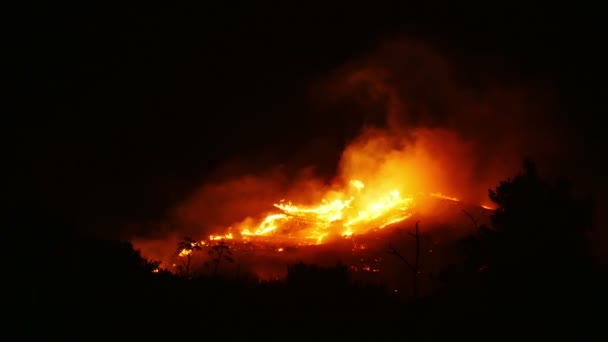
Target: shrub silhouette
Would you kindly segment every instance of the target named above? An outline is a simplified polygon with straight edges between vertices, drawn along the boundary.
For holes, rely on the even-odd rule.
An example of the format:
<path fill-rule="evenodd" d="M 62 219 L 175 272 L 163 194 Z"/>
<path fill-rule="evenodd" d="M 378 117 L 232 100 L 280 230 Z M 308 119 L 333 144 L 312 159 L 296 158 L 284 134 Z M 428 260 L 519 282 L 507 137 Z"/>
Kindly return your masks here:
<path fill-rule="evenodd" d="M 213 264 L 213 276 L 217 276 L 219 270 L 219 266 L 222 261 L 233 263 L 234 261 L 233 254 L 226 242 L 223 239 L 218 241 L 209 249 L 208 254 L 211 256 Z"/>
<path fill-rule="evenodd" d="M 456 291 L 458 306 L 484 308 L 493 311 L 503 308 L 502 313 L 512 311 L 523 317 L 533 318 L 539 310 L 545 312 L 564 313 L 557 308 L 566 301 L 573 301 L 578 293 L 585 290 L 584 282 L 591 265 L 586 246 L 586 234 L 592 230 L 592 202 L 588 199 L 578 199 L 573 195 L 570 184 L 565 180 L 550 181 L 540 177 L 533 162 L 526 160 L 522 172 L 514 177 L 500 182 L 496 188 L 489 190 L 489 197 L 498 207 L 491 217 L 491 226 L 480 226 L 476 233 L 463 241 L 461 245 L 466 261 L 461 265 L 454 265 L 441 275 L 450 291 Z"/>
<path fill-rule="evenodd" d="M 179 257 L 183 264 L 184 270 L 184 276 L 188 279 L 190 276 L 190 269 L 192 258 L 192 253 L 196 252 L 201 250 L 202 248 L 199 243 L 195 241 L 189 237 L 185 237 L 180 241 L 178 242 L 177 251 Z"/>
<path fill-rule="evenodd" d="M 565 267 L 570 269 L 583 267 L 588 260 L 586 244 L 587 233 L 592 230 L 592 203 L 589 199 L 582 200 L 575 198 L 572 193 L 571 184 L 563 179 L 553 182 L 545 181 L 538 174 L 533 162 L 525 160 L 523 173 L 511 179 L 502 182 L 494 189 L 489 190 L 489 198 L 499 206 L 491 217 L 492 229 L 482 226 L 479 237 L 488 243 L 484 252 L 489 267 L 513 268 L 520 272 L 527 270 L 534 274 L 556 271 Z"/>

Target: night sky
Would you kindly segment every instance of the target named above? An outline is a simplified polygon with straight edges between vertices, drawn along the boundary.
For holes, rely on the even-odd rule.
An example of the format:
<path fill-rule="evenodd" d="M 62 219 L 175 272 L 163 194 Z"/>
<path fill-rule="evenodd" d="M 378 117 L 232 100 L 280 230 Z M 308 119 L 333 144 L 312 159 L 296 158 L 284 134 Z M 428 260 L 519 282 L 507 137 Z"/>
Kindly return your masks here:
<path fill-rule="evenodd" d="M 435 45 L 466 68 L 490 67 L 513 79 L 552 85 L 558 95 L 558 114 L 584 142 L 580 152 L 581 168 L 592 170 L 600 189 L 600 177 L 606 170 L 601 161 L 606 135 L 597 120 L 606 114 L 607 73 L 603 12 L 577 2 L 571 5 L 532 6 L 524 2 L 510 1 L 500 6 L 490 2 L 402 2 L 398 5 L 373 1 L 364 6 L 330 1 L 317 6 L 308 2 L 295 6 L 284 4 L 219 5 L 200 1 L 187 4 L 172 3 L 132 5 L 84 4 L 65 6 L 54 3 L 29 7 L 17 31 L 24 48 L 20 60 L 18 90 L 25 94 L 8 126 L 10 168 L 16 170 L 9 182 L 9 201 L 75 224 L 84 231 L 99 230 L 111 235 L 124 223 L 152 221 L 163 216 L 164 210 L 193 191 L 220 163 L 236 158 L 249 158 L 253 170 L 271 162 L 320 165 L 322 172 L 332 175 L 342 147 L 373 117 L 349 114 L 348 106 L 331 114 L 310 102 L 310 86 L 349 61 L 372 50 L 384 40 L 402 37 L 415 38 Z"/>

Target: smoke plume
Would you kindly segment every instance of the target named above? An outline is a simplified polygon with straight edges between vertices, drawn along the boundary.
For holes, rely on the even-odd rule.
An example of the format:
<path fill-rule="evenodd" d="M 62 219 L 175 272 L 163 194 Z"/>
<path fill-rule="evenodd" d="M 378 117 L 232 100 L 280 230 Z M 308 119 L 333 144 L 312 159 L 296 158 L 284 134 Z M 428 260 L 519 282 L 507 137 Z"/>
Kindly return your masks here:
<path fill-rule="evenodd" d="M 311 86 L 311 100 L 318 111 L 331 115 L 333 110 L 351 108 L 352 120 L 364 123 L 359 135 L 348 144 L 337 164 L 337 173 L 333 179 L 320 178 L 312 168 L 295 171 L 284 166 L 268 165 L 267 170 L 234 172 L 229 179 L 204 184 L 170 212 L 169 219 L 174 236 L 165 240 L 175 242 L 175 236 L 189 235 L 198 238 L 225 232 L 227 228 L 252 225 L 274 209 L 272 204 L 284 199 L 309 206 L 344 190 L 352 179 L 362 181 L 368 191 L 366 196 L 375 196 L 397 188 L 402 194 L 439 193 L 476 205 L 488 205 L 487 190 L 519 171 L 524 157 L 530 157 L 538 163 L 540 170 L 552 170 L 568 160 L 571 143 L 552 115 L 550 90 L 502 81 L 499 75 L 488 74 L 488 69 L 465 67 L 423 43 L 405 40 L 387 42 L 370 54 L 345 64 L 326 78 Z M 145 255 L 150 242 L 141 241 L 140 245 Z M 344 125 L 349 125 L 349 116 L 344 116 Z M 160 256 L 148 248 L 152 258 Z"/>

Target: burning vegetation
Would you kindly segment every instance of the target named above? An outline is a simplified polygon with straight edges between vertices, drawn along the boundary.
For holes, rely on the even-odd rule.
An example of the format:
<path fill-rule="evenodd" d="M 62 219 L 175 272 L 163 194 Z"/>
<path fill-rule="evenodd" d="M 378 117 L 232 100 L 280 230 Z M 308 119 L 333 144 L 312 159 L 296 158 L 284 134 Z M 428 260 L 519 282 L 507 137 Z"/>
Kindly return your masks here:
<path fill-rule="evenodd" d="M 488 189 L 516 172 L 523 154 L 538 155 L 546 146 L 536 143 L 540 139 L 537 132 L 529 136 L 525 128 L 542 120 L 542 95 L 537 97 L 533 106 L 528 103 L 527 90 L 488 86 L 472 88 L 464 84 L 445 58 L 418 44 L 401 42 L 387 45 L 368 57 L 345 66 L 329 78 L 325 85 L 317 89 L 338 99 L 329 101 L 329 107 L 340 101 L 348 101 L 355 105 L 353 116 L 362 112 L 379 113 L 383 120 L 375 120 L 376 124 L 365 125 L 343 150 L 333 179 L 315 174 L 314 168 L 305 168 L 300 172 L 269 166 L 261 170 L 253 169 L 204 185 L 171 211 L 167 237 L 158 241 L 135 239 L 134 243 L 147 257 L 162 261 L 162 268 L 190 273 L 196 268 L 215 274 L 223 263 L 232 264 L 234 274 L 247 269 L 262 278 L 275 278 L 285 274 L 285 264 L 305 259 L 325 263 L 350 260 L 350 269 L 355 272 L 384 273 L 380 264 L 386 264 L 386 246 L 396 238 L 394 232 L 409 227 L 421 219 L 420 234 L 426 238 L 430 235 L 467 235 L 496 208 L 488 200 Z M 436 240 L 423 248 L 424 253 L 440 258 Z M 231 251 L 230 261 L 212 256 L 218 248 Z M 193 236 L 188 240 L 175 251 L 178 236 Z M 547 131 L 541 134 L 549 138 L 554 132 Z M 540 115 L 529 115 L 531 110 Z M 206 257 L 195 258 L 196 253 Z"/>
<path fill-rule="evenodd" d="M 465 206 L 459 199 L 439 193 L 418 193 L 403 197 L 398 189 L 394 189 L 379 197 L 371 197 L 365 190 L 365 183 L 359 180 L 351 180 L 344 191 L 330 191 L 332 197 L 322 199 L 318 205 L 300 205 L 284 200 L 274 204 L 275 210 L 260 218 L 258 225 L 249 225 L 249 220 L 229 228 L 222 234 L 212 234 L 200 240 L 186 238 L 179 242 L 175 256 L 161 266 L 171 271 L 190 276 L 193 272 L 215 274 L 222 268 L 238 272 L 243 264 L 251 263 L 249 267 L 260 279 L 279 279 L 286 275 L 285 270 L 275 264 L 294 263 L 320 256 L 327 250 L 331 255 L 321 256 L 324 260 L 317 260 L 318 264 L 330 264 L 334 262 L 347 262 L 350 272 L 378 274 L 387 267 L 397 269 L 392 261 L 386 261 L 387 243 L 395 239 L 395 233 L 403 229 L 413 216 L 420 217 L 419 207 L 433 203 L 435 207 L 450 208 L 452 215 Z M 424 250 L 425 257 L 433 251 L 434 242 L 428 242 Z M 235 271 L 232 264 L 236 258 L 239 265 Z M 489 210 L 476 206 L 480 214 Z M 220 264 L 229 264 L 220 269 Z"/>
<path fill-rule="evenodd" d="M 192 264 L 202 270 L 210 262 L 201 257 L 194 261 L 192 253 L 203 250 L 211 251 L 221 243 L 229 247 L 240 265 L 251 263 L 248 267 L 264 279 L 285 276 L 284 263 L 313 258 L 324 250 L 332 250 L 335 255 L 325 258 L 327 262 L 350 260 L 351 271 L 379 273 L 387 242 L 392 231 L 411 225 L 413 217 L 425 217 L 426 232 L 439 227 L 441 219 L 467 221 L 461 210 L 472 208 L 482 214 L 492 208 L 486 204 L 472 203 L 471 198 L 462 200 L 448 191 L 458 191 L 456 187 L 445 186 L 451 176 L 458 177 L 452 170 L 452 155 L 438 150 L 435 145 L 439 139 L 456 139 L 455 135 L 442 131 L 435 132 L 434 151 L 430 149 L 427 130 L 418 131 L 420 138 L 409 144 L 386 130 L 368 130 L 344 150 L 341 162 L 341 173 L 329 186 L 314 178 L 307 178 L 286 191 L 296 199 L 282 198 L 273 203 L 267 203 L 266 210 L 249 214 L 242 220 L 223 226 L 219 225 L 203 236 L 194 230 L 187 234 L 196 238 L 179 242 L 177 254 L 152 256 L 163 261 L 163 267 L 190 275 Z M 177 211 L 181 219 L 196 226 L 204 219 L 198 215 L 214 211 L 207 205 L 218 205 L 212 194 L 203 192 Z M 237 202 L 224 202 L 225 207 L 235 209 L 226 213 L 233 214 L 251 208 L 243 204 L 242 191 L 238 186 L 263 186 L 268 183 L 249 180 L 243 183 L 235 182 L 233 186 L 221 187 L 222 195 L 231 194 Z M 380 243 L 373 240 L 381 236 L 384 240 Z M 389 235 L 378 233 L 387 230 Z M 216 273 L 208 267 L 207 272 Z M 268 264 L 283 265 L 275 267 Z M 255 197 L 247 200 L 255 201 Z"/>

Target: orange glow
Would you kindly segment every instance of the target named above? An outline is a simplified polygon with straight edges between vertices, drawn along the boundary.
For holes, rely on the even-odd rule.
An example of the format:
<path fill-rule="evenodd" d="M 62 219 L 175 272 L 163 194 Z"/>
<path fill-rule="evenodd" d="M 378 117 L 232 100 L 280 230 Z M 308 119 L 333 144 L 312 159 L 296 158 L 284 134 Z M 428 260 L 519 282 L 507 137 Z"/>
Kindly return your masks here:
<path fill-rule="evenodd" d="M 253 233 L 247 228 L 243 229 L 240 233 L 244 236 L 251 235 L 266 235 L 271 232 L 277 229 L 278 225 L 282 220 L 286 218 L 286 215 L 282 214 L 274 214 L 266 217 L 264 220 L 257 228 Z"/>
<path fill-rule="evenodd" d="M 461 201 L 458 198 L 445 195 L 441 193 L 437 192 L 429 194 L 434 197 L 445 199 L 458 202 L 459 201 Z"/>
<path fill-rule="evenodd" d="M 232 233 L 228 233 L 224 235 L 210 235 L 209 240 L 214 241 L 222 240 L 225 239 L 229 240 L 233 239 L 233 235 Z M 201 241 L 201 244 L 203 245 L 206 243 L 203 241 Z"/>
<path fill-rule="evenodd" d="M 247 226 L 241 228 L 241 236 L 248 237 L 287 238 L 303 244 L 320 244 L 326 242 L 328 238 L 341 236 L 349 237 L 355 234 L 361 234 L 376 228 L 383 228 L 389 225 L 403 221 L 411 215 L 410 211 L 413 202 L 413 198 L 401 196 L 397 189 L 393 189 L 380 196 L 375 196 L 374 192 L 366 192 L 365 184 L 360 180 L 354 179 L 349 182 L 349 186 L 341 191 L 334 191 L 317 205 L 306 206 L 294 204 L 288 201 L 283 200 L 273 205 L 282 213 L 273 213 L 266 216 L 258 226 L 251 227 Z"/>
<path fill-rule="evenodd" d="M 178 255 L 179 256 L 181 257 L 186 256 L 192 253 L 192 250 L 182 249 Z"/>
<path fill-rule="evenodd" d="M 458 172 L 468 174 L 466 145 L 459 151 L 458 137 L 449 131 L 418 129 L 413 132 L 415 142 L 389 131 L 371 130 L 363 134 L 345 149 L 339 164 L 338 175 L 327 184 L 309 174 L 298 175 L 286 186 L 279 186 L 273 173 L 269 173 L 268 178 L 247 176 L 243 181 L 230 181 L 226 184 L 213 185 L 211 192 L 206 192 L 186 204 L 179 213 L 186 224 L 206 225 L 211 214 L 211 228 L 206 233 L 207 238 L 195 243 L 196 247 L 209 247 L 220 241 L 228 242 L 231 250 L 254 251 L 271 251 L 282 258 L 290 258 L 291 253 L 285 253 L 286 247 L 311 246 L 346 241 L 352 242 L 351 253 L 364 253 L 375 248 L 361 243 L 361 239 L 366 235 L 408 224 L 409 219 L 426 215 L 436 218 L 454 203 L 480 203 L 479 193 L 462 182 Z M 206 256 L 207 252 L 197 253 L 200 248 L 187 248 L 180 251 L 179 257 L 198 255 L 195 262 L 200 263 Z M 381 269 L 371 265 L 358 265 L 356 271 L 376 273 Z M 222 220 L 213 221 L 213 214 L 222 214 Z"/>
<path fill-rule="evenodd" d="M 266 208 L 254 213 L 253 208 L 241 222 L 232 222 L 229 234 L 223 235 L 212 235 L 209 240 L 228 239 L 243 239 L 295 245 L 315 245 L 329 243 L 337 239 L 352 238 L 378 229 L 382 229 L 402 223 L 416 214 L 433 214 L 438 199 L 458 202 L 472 200 L 479 201 L 477 191 L 473 195 L 470 188 L 462 184 L 463 175 L 471 174 L 466 165 L 470 153 L 468 145 L 460 141 L 456 133 L 439 129 L 416 129 L 409 135 L 391 131 L 370 129 L 366 131 L 343 151 L 339 166 L 339 173 L 328 186 L 311 176 L 300 178 L 288 189 L 272 189 L 272 181 L 257 182 L 247 177 L 245 187 L 256 187 L 255 193 L 276 193 L 277 202 L 266 202 Z M 265 208 L 255 202 L 242 202 L 249 199 L 241 196 L 237 200 L 244 205 L 235 204 L 233 212 L 241 212 L 250 207 Z M 236 194 L 242 192 L 235 183 L 234 188 L 223 190 L 222 195 L 227 197 L 229 190 Z"/>
<path fill-rule="evenodd" d="M 455 230 L 449 233 L 466 234 L 472 227 L 460 210 L 464 208 L 476 220 L 491 222 L 489 217 L 496 208 L 488 199 L 487 190 L 518 171 L 522 155 L 547 156 L 543 151 L 548 145 L 538 141 L 551 141 L 551 150 L 566 152 L 571 144 L 552 129 L 543 131 L 541 138 L 537 129 L 525 130 L 547 123 L 546 100 L 553 100 L 548 92 L 527 86 L 520 88 L 514 84 L 494 84 L 493 77 L 483 77 L 478 85 L 461 84 L 460 70 L 452 70 L 452 61 L 420 42 L 398 41 L 384 44 L 369 54 L 338 68 L 311 89 L 315 106 L 325 115 L 338 115 L 329 121 L 320 115 L 318 124 L 326 129 L 329 123 L 344 121 L 343 128 L 365 123 L 357 137 L 347 143 L 336 163 L 325 163 L 332 154 L 318 153 L 317 138 L 312 141 L 311 149 L 293 150 L 294 159 L 287 155 L 274 165 L 255 155 L 221 164 L 200 188 L 193 189 L 190 196 L 177 204 L 162 223 L 165 232 L 160 241 L 142 241 L 138 244 L 151 259 L 161 259 L 170 270 L 177 257 L 175 247 L 180 237 L 186 235 L 199 239 L 203 251 L 179 250 L 179 257 L 191 257 L 194 264 L 203 264 L 209 256 L 206 249 L 219 241 L 239 250 L 234 257 L 268 279 L 275 279 L 274 265 L 293 260 L 298 253 L 319 253 L 323 256 L 310 258 L 316 262 L 334 256 L 332 248 L 352 255 L 373 253 L 395 229 L 408 230 L 420 218 L 422 230 L 432 236 L 435 228 Z M 335 176 L 328 178 L 325 171 L 337 166 Z M 440 248 L 430 250 L 426 245 L 424 249 L 433 255 L 441 255 Z M 272 270 L 260 270 L 257 264 L 269 264 Z M 313 165 L 316 156 L 324 165 Z M 296 145 L 307 147 L 307 141 L 301 141 Z M 275 257 L 282 262 L 265 260 Z M 353 111 L 343 105 L 351 103 Z M 276 144 L 282 144 L 277 135 Z"/>

